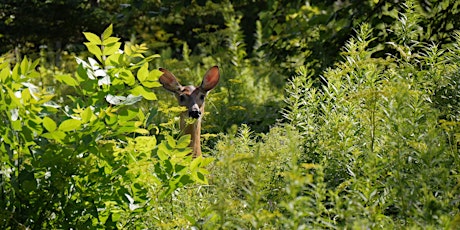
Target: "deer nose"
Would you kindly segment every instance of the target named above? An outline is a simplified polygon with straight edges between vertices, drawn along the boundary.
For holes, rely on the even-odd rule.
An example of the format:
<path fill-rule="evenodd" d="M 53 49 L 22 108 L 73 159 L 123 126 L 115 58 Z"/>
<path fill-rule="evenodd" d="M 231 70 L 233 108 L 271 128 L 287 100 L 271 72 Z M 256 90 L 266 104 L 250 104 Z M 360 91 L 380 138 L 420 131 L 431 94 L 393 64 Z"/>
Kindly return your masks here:
<path fill-rule="evenodd" d="M 191 117 L 197 119 L 201 116 L 201 111 L 197 110 L 192 110 L 194 111 L 189 111 L 189 117 Z"/>

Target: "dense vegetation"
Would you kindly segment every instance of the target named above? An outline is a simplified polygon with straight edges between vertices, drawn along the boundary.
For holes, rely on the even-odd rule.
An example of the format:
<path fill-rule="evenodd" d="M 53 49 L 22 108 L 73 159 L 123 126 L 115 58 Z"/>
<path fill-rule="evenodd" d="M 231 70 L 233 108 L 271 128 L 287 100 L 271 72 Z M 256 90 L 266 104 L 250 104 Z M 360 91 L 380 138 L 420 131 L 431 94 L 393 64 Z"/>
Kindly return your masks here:
<path fill-rule="evenodd" d="M 0 116 L 3 124 L 0 128 L 0 228 L 5 229 L 58 229 L 129 228 L 170 229 L 174 228 L 231 229 L 401 229 L 414 228 L 457 229 L 460 225 L 460 38 L 457 1 L 306 1 L 240 1 L 216 3 L 209 1 L 3 1 L 0 18 L 2 31 L 0 38 L 3 54 L 0 59 Z M 208 96 L 202 134 L 204 158 L 192 159 L 188 145 L 191 137 L 179 135 L 178 116 L 182 110 L 168 92 L 160 87 L 158 66 L 168 68 L 185 84 L 198 84 L 208 67 L 219 64 L 222 81 Z M 60 6 L 65 6 L 59 14 L 46 14 Z M 27 33 L 30 24 L 37 25 Z"/>

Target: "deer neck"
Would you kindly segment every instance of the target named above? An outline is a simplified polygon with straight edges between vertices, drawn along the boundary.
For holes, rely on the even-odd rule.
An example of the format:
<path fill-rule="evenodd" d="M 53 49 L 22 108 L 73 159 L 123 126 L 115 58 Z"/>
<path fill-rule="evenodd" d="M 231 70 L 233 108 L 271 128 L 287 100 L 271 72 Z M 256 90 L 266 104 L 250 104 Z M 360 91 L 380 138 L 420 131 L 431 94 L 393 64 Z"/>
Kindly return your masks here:
<path fill-rule="evenodd" d="M 193 158 L 201 156 L 201 143 L 200 139 L 201 135 L 201 117 L 195 120 L 195 122 L 191 124 L 187 124 L 185 120 L 188 118 L 187 112 L 183 112 L 181 115 L 180 123 L 180 127 L 182 131 L 183 134 L 190 134 L 191 136 L 191 141 L 189 145 L 192 148 Z M 202 114 L 204 114 L 204 108 L 201 108 Z"/>

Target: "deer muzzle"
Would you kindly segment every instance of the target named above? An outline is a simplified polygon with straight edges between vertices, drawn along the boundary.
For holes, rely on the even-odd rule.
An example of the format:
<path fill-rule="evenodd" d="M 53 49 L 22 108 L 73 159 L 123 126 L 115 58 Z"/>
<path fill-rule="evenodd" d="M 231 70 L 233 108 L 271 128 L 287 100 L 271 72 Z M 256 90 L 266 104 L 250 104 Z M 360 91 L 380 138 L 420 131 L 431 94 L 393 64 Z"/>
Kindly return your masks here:
<path fill-rule="evenodd" d="M 197 104 L 194 105 L 194 107 L 193 105 L 189 111 L 189 117 L 195 118 L 196 119 L 200 118 L 201 114 L 201 111 Z"/>

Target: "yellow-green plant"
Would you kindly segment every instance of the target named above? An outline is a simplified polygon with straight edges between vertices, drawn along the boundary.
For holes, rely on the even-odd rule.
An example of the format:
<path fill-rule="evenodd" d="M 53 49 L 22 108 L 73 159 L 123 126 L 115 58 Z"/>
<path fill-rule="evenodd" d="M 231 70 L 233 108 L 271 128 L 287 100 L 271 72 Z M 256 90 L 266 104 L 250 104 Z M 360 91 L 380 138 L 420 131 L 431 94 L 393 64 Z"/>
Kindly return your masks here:
<path fill-rule="evenodd" d="M 142 100 L 155 101 L 157 95 L 151 90 L 159 86 L 158 79 L 162 72 L 149 69 L 149 62 L 159 55 L 144 56 L 146 49 L 144 45 L 125 44 L 123 51 L 118 38 L 112 36 L 112 25 L 99 36 L 91 33 L 84 33 L 88 41 L 85 45 L 94 56 L 85 60 L 77 58 L 78 67 L 76 73 L 55 76 L 57 81 L 66 86 L 75 88 L 71 95 L 64 95 L 56 88 L 53 92 L 38 88 L 40 74 L 35 69 L 39 61 L 31 62 L 25 58 L 11 69 L 7 59 L 2 58 L 0 66 L 1 96 L 1 118 L 5 122 L 1 129 L 1 172 L 0 193 L 1 197 L 0 226 L 13 229 L 20 228 L 124 228 L 128 226 L 149 226 L 143 220 L 145 213 L 166 200 L 178 189 L 191 184 L 206 184 L 208 171 L 204 168 L 213 159 L 191 158 L 188 146 L 191 137 L 185 136 L 178 140 L 168 135 L 156 136 L 157 125 L 151 122 L 149 110 L 136 105 Z"/>

